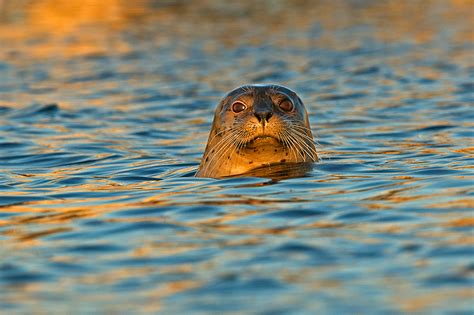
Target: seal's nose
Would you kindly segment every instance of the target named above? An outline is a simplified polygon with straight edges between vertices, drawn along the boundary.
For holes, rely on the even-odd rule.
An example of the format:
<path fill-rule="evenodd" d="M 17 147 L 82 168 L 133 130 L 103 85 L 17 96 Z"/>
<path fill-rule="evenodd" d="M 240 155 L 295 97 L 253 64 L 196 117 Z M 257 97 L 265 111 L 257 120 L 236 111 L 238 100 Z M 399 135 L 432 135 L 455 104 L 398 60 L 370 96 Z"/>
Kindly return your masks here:
<path fill-rule="evenodd" d="M 273 113 L 270 111 L 255 111 L 254 114 L 260 123 L 263 119 L 264 122 L 268 122 L 271 117 L 272 117 Z"/>

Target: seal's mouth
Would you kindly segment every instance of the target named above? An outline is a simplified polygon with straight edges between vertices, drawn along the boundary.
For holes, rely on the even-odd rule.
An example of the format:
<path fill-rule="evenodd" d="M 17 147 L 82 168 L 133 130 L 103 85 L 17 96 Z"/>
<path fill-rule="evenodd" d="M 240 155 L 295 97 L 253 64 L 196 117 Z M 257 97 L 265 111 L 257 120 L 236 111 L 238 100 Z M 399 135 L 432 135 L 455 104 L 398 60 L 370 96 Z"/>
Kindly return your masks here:
<path fill-rule="evenodd" d="M 248 148 L 251 148 L 259 146 L 267 145 L 280 146 L 281 144 L 280 140 L 277 138 L 272 136 L 264 135 L 259 135 L 248 141 L 245 146 Z"/>

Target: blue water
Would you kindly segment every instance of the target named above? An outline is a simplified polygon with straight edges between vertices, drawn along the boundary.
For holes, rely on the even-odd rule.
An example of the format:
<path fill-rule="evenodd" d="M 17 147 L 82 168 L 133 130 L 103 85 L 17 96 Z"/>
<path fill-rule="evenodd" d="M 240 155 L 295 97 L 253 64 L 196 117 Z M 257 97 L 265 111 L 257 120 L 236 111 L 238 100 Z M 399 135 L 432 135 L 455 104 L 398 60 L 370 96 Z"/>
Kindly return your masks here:
<path fill-rule="evenodd" d="M 232 5 L 211 0 L 202 3 L 138 1 L 135 5 L 110 1 L 91 3 L 38 1 L 0 2 L 0 121 L 0 314 L 91 314 L 125 313 L 144 314 L 473 314 L 474 143 L 472 11 L 468 1 L 403 1 L 398 4 L 373 1 L 319 2 L 300 4 L 243 1 Z M 228 91 L 244 83 L 276 82 L 296 90 L 306 104 L 321 160 L 307 177 L 279 180 L 245 177 L 219 180 L 193 177 L 203 153 L 216 103 Z"/>

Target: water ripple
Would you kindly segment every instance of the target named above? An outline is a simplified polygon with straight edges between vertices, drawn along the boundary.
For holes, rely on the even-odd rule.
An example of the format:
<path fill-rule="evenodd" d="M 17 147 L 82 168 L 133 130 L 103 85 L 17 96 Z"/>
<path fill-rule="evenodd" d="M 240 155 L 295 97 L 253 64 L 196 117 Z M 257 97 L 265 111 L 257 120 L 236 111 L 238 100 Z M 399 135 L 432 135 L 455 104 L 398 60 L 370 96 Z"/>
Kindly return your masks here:
<path fill-rule="evenodd" d="M 35 313 L 87 314 L 91 313 L 182 314 L 404 314 L 472 314 L 473 254 L 473 124 L 472 9 L 462 1 L 431 2 L 421 7 L 419 1 L 383 2 L 361 1 L 333 2 L 245 1 L 223 4 L 218 1 L 141 1 L 129 3 L 105 0 L 90 6 L 72 0 L 63 3 L 41 0 L 0 3 L 0 233 L 0 314 Z M 297 91 L 306 105 L 321 159 L 316 165 L 274 170 L 273 177 L 254 171 L 243 177 L 218 179 L 194 178 L 211 126 L 214 109 L 225 91 L 246 83 L 280 83 Z M 297 169 L 301 177 L 287 178 Z"/>

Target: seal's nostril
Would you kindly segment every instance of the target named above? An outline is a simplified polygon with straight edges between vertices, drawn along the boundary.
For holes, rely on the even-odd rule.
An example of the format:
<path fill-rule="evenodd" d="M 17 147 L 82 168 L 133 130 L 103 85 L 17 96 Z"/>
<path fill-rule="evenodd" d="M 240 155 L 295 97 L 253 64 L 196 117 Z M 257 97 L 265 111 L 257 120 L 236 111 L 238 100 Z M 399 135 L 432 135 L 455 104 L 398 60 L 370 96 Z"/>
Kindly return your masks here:
<path fill-rule="evenodd" d="M 255 112 L 254 114 L 259 122 L 263 121 L 262 120 L 262 119 L 267 122 L 268 122 L 271 117 L 272 117 L 273 114 L 274 113 L 265 111 L 266 112 Z"/>

